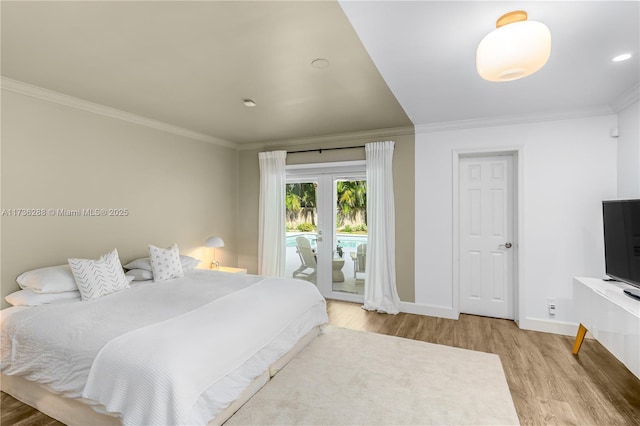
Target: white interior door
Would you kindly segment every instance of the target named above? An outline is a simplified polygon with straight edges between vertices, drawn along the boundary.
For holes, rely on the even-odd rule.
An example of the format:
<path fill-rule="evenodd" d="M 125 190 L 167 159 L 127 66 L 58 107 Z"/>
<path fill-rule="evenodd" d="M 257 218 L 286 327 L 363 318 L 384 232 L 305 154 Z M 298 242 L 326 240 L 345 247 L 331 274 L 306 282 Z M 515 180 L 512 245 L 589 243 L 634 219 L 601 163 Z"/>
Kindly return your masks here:
<path fill-rule="evenodd" d="M 459 246 L 460 312 L 507 319 L 514 319 L 513 301 L 514 297 L 514 206 L 513 157 L 509 155 L 485 157 L 462 157 L 459 162 Z"/>

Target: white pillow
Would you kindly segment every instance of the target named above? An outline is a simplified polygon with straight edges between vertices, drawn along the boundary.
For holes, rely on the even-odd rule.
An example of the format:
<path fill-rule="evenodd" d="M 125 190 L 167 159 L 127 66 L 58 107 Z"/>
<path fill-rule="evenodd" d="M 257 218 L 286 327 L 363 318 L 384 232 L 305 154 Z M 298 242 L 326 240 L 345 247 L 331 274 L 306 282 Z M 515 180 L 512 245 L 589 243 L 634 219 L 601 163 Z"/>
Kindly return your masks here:
<path fill-rule="evenodd" d="M 33 270 L 27 271 L 19 275 L 16 280 L 21 289 L 30 289 L 38 293 L 60 293 L 70 291 L 78 290 L 74 277 L 70 269 L 69 265 L 61 265 L 59 266 L 46 267 Z"/>
<path fill-rule="evenodd" d="M 180 259 L 179 250 L 177 244 L 173 244 L 170 248 L 164 249 L 150 245 L 149 244 L 150 260 L 154 281 L 161 281 L 170 279 L 183 277 L 183 271 Z"/>
<path fill-rule="evenodd" d="M 37 293 L 30 289 L 23 289 L 10 294 L 4 299 L 13 306 L 38 306 L 44 304 L 49 304 L 69 300 L 80 300 L 81 298 L 79 290 L 56 293 Z"/>
<path fill-rule="evenodd" d="M 182 266 L 183 272 L 186 272 L 197 268 L 197 266 L 201 263 L 201 259 L 192 258 L 194 257 L 180 255 L 180 258 Z"/>
<path fill-rule="evenodd" d="M 149 257 L 136 259 L 124 265 L 124 268 L 128 270 L 139 269 L 150 271 L 152 271 L 151 265 Z M 180 255 L 180 260 L 182 265 L 183 271 L 188 271 L 196 268 L 200 264 L 201 260 L 188 256 L 184 255 Z"/>
<path fill-rule="evenodd" d="M 132 276 L 134 281 L 140 281 L 149 280 L 153 279 L 153 275 L 151 271 L 143 269 L 131 269 L 126 272 L 127 276 Z"/>
<path fill-rule="evenodd" d="M 70 258 L 68 261 L 70 266 L 83 301 L 92 300 L 124 289 L 129 288 L 129 281 L 125 276 L 123 269 L 118 256 L 117 249 L 113 250 L 97 259 L 99 260 Z"/>
<path fill-rule="evenodd" d="M 151 266 L 150 261 L 148 257 L 144 258 L 142 258 L 136 259 L 122 266 L 127 270 L 140 269 L 144 270 L 151 271 Z"/>

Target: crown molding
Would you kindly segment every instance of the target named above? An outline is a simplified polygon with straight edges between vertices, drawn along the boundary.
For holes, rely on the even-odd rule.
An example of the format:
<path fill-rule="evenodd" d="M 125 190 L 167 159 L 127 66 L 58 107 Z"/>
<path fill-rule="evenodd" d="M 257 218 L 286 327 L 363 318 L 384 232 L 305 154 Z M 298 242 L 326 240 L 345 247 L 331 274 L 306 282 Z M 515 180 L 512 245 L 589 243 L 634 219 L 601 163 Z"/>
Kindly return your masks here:
<path fill-rule="evenodd" d="M 615 112 L 619 112 L 627 108 L 627 107 L 640 100 L 640 84 L 636 84 L 626 91 L 620 96 L 611 103 L 611 107 Z"/>
<path fill-rule="evenodd" d="M 404 127 L 388 128 L 382 129 L 362 131 L 344 133 L 300 138 L 296 138 L 244 144 L 238 144 L 237 150 L 267 149 L 275 147 L 280 148 L 285 147 L 300 146 L 334 142 L 344 142 L 365 139 L 379 139 L 388 138 L 396 136 L 411 135 L 415 133 L 413 125 Z"/>
<path fill-rule="evenodd" d="M 444 131 L 503 126 L 569 119 L 592 117 L 616 113 L 610 106 L 601 106 L 592 108 L 566 110 L 550 112 L 530 114 L 502 116 L 489 118 L 483 118 L 446 122 L 416 125 L 416 134 L 428 133 Z"/>
<path fill-rule="evenodd" d="M 0 88 L 4 90 L 54 103 L 68 107 L 136 124 L 157 130 L 195 140 L 209 143 L 228 148 L 237 149 L 236 143 L 225 140 L 177 126 L 124 111 L 78 98 L 2 76 L 0 82 Z"/>

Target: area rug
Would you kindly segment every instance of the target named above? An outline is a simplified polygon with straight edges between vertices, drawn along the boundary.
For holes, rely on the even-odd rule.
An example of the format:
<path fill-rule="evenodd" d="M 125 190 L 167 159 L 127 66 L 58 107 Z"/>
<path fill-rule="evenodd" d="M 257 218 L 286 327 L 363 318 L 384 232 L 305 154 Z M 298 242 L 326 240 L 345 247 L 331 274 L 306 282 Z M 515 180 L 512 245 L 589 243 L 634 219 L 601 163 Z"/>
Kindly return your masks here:
<path fill-rule="evenodd" d="M 396 337 L 332 327 L 328 327 L 325 334 L 318 337 L 279 372 L 234 415 L 224 425 L 510 425 L 519 423 L 500 360 L 497 355 L 422 342 Z"/>

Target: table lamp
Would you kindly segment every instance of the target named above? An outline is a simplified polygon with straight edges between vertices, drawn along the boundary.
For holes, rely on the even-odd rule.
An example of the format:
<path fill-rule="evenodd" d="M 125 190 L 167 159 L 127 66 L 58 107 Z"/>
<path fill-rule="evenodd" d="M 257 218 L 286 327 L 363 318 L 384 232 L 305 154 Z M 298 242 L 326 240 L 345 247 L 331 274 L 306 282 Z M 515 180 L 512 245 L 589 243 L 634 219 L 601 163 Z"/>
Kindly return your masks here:
<path fill-rule="evenodd" d="M 207 247 L 212 247 L 214 251 L 213 254 L 213 259 L 210 266 L 210 269 L 218 269 L 220 265 L 219 264 L 219 263 L 216 259 L 215 253 L 215 249 L 218 247 L 222 247 L 224 246 L 224 242 L 221 237 L 215 236 L 211 236 L 206 240 L 205 245 Z"/>

